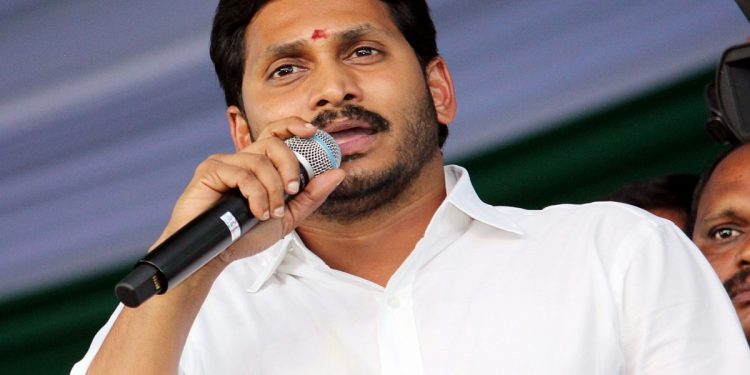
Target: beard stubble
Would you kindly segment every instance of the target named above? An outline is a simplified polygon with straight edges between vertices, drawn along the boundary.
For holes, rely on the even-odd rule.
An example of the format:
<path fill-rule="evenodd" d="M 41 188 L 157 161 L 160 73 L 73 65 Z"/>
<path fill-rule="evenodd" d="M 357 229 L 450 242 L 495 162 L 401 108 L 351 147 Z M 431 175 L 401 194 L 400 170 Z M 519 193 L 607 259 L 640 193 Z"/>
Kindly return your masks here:
<path fill-rule="evenodd" d="M 438 139 L 438 123 L 434 105 L 428 93 L 424 92 L 421 98 L 417 100 L 413 110 L 404 117 L 402 138 L 397 142 L 394 159 L 379 170 L 349 175 L 318 209 L 317 213 L 327 219 L 344 223 L 364 218 L 370 215 L 386 213 L 397 204 L 428 162 L 434 157 L 434 153 L 439 150 Z M 356 106 L 347 106 L 348 109 L 337 112 L 345 117 L 368 121 L 383 136 L 392 136 L 391 124 L 378 114 Z M 331 120 L 336 117 L 330 113 L 323 113 L 316 118 Z"/>

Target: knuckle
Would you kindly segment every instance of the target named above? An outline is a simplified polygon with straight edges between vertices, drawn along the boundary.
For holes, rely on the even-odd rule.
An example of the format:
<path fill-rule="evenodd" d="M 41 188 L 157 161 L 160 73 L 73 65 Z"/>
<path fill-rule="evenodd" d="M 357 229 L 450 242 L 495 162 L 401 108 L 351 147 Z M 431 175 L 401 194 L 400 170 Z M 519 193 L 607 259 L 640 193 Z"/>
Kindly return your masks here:
<path fill-rule="evenodd" d="M 270 159 L 268 155 L 264 154 L 253 154 L 253 163 L 256 164 L 268 165 L 272 164 Z"/>
<path fill-rule="evenodd" d="M 239 186 L 251 186 L 255 184 L 256 179 L 254 174 L 246 170 L 240 170 L 239 175 L 237 179 L 237 182 Z"/>
<path fill-rule="evenodd" d="M 204 170 L 214 168 L 224 163 L 223 162 L 224 154 L 212 154 L 199 164 L 198 169 Z"/>
<path fill-rule="evenodd" d="M 225 156 L 225 154 L 221 153 L 215 153 L 210 155 L 209 155 L 204 162 L 210 162 L 208 163 L 217 162 L 221 162 L 221 161 Z"/>
<path fill-rule="evenodd" d="M 216 161 L 211 159 L 207 159 L 200 163 L 196 168 L 196 170 L 195 175 L 198 176 L 207 174 L 211 171 L 215 169 L 219 163 Z"/>
<path fill-rule="evenodd" d="M 283 148 L 287 148 L 285 143 L 283 139 L 276 137 L 273 137 L 263 140 L 264 146 L 267 151 L 267 153 L 273 153 L 283 149 Z"/>

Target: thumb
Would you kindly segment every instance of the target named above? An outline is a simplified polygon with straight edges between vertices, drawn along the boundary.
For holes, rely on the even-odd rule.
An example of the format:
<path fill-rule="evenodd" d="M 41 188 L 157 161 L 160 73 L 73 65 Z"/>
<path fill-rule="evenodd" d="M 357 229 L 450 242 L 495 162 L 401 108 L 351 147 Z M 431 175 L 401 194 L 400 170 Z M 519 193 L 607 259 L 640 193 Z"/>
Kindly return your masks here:
<path fill-rule="evenodd" d="M 304 190 L 288 202 L 289 213 L 284 217 L 284 233 L 289 233 L 318 208 L 343 180 L 346 176 L 346 172 L 341 169 L 335 169 L 327 171 L 311 180 Z"/>

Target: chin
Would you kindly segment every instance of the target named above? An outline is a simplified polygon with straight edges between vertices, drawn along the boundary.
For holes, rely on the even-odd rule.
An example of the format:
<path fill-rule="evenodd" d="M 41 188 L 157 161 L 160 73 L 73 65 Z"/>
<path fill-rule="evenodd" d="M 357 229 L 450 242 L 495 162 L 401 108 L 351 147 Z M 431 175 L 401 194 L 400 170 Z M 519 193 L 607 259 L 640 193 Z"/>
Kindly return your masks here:
<path fill-rule="evenodd" d="M 366 178 L 383 174 L 393 165 L 393 161 L 389 160 L 377 159 L 365 154 L 359 154 L 346 157 L 342 160 L 340 168 L 346 172 L 348 178 Z M 343 183 L 347 183 L 346 179 Z"/>

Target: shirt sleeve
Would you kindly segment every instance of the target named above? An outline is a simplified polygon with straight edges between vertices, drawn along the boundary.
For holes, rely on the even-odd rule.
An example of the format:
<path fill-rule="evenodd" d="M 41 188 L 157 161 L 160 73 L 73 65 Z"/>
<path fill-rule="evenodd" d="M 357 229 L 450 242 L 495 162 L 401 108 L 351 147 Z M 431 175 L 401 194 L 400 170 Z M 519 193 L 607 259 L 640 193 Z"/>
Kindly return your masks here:
<path fill-rule="evenodd" d="M 627 366 L 627 374 L 750 374 L 750 350 L 731 302 L 716 274 L 705 258 L 695 246 L 679 229 L 667 222 L 647 220 L 640 223 L 616 245 L 621 284 L 618 302 L 622 316 L 622 337 Z"/>
<path fill-rule="evenodd" d="M 115 310 L 106 323 L 95 335 L 88 350 L 82 359 L 73 366 L 70 373 L 72 375 L 84 375 L 86 374 L 91 363 L 99 350 L 117 318 L 124 307 L 122 304 L 118 304 Z M 185 365 L 186 360 L 185 352 L 183 352 L 178 369 L 178 373 L 182 375 L 186 374 Z"/>
<path fill-rule="evenodd" d="M 119 315 L 123 308 L 123 304 L 118 304 L 115 310 L 106 323 L 97 333 L 94 337 L 88 350 L 82 359 L 74 365 L 70 373 L 72 375 L 85 375 L 92 361 L 112 327 L 116 319 Z"/>

